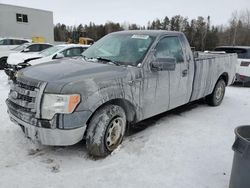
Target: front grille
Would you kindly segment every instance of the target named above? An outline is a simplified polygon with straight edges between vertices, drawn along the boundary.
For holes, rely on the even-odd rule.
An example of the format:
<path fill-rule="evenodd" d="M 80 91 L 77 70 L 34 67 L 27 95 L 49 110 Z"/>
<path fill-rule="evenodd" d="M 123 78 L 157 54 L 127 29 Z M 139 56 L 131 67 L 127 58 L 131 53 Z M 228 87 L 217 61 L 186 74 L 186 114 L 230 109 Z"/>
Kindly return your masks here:
<path fill-rule="evenodd" d="M 45 87 L 41 87 L 46 83 L 42 82 L 38 82 L 17 78 L 16 82 L 13 82 L 11 85 L 9 95 L 7 101 L 9 112 L 18 118 L 28 123 L 33 125 L 38 126 L 37 116 L 40 112 L 40 107 L 41 95 Z"/>
<path fill-rule="evenodd" d="M 19 99 L 29 102 L 29 103 L 34 102 L 35 102 L 35 98 L 33 97 L 28 96 L 20 94 L 18 94 L 18 99 Z"/>
<path fill-rule="evenodd" d="M 24 89 L 33 91 L 37 88 L 35 86 L 27 85 L 21 82 L 18 82 L 17 80 L 16 85 L 19 86 L 20 88 L 24 88 Z"/>
<path fill-rule="evenodd" d="M 11 85 L 10 90 L 9 96 L 9 100 L 13 103 L 18 107 L 26 109 L 25 111 L 27 111 L 36 112 L 36 108 L 35 104 L 37 95 L 39 91 L 39 88 L 34 86 L 30 86 L 20 82 L 16 82 Z"/>

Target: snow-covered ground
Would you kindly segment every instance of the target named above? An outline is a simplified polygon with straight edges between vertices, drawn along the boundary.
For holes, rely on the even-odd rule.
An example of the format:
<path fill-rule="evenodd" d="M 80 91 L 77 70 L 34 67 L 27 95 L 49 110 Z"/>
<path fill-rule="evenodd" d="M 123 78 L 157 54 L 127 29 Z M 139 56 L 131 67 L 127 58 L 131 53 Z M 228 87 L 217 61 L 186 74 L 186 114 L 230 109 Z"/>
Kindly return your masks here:
<path fill-rule="evenodd" d="M 27 188 L 31 187 L 38 188 L 61 187 L 59 188 L 70 187 L 90 187 L 129 188 L 133 187 L 140 188 L 158 188 L 162 187 L 177 188 L 227 188 L 229 183 L 233 154 L 231 149 L 234 139 L 234 128 L 239 125 L 250 124 L 250 88 L 235 87 L 228 87 L 222 105 L 218 107 L 210 107 L 200 102 L 192 104 L 186 106 L 151 119 L 142 123 L 148 128 L 132 133 L 126 137 L 120 148 L 107 158 L 98 160 L 94 160 L 88 157 L 84 143 L 69 147 L 48 147 L 36 145 L 25 138 L 20 128 L 9 120 L 6 110 L 5 100 L 8 93 L 8 87 L 7 78 L 1 70 L 0 75 L 0 188 L 22 187 Z"/>

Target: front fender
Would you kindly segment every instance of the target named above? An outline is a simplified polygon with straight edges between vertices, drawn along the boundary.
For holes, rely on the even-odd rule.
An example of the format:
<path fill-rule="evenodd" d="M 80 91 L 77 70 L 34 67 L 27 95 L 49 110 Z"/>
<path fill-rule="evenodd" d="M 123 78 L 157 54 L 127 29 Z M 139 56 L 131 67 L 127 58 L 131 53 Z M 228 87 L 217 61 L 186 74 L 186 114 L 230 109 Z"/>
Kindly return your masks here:
<path fill-rule="evenodd" d="M 96 91 L 87 97 L 85 101 L 82 101 L 80 105 L 79 104 L 79 109 L 90 110 L 88 111 L 94 112 L 101 106 L 106 103 L 110 101 L 118 99 L 119 100 L 123 100 L 131 104 L 134 108 L 134 109 L 138 119 L 142 116 L 140 114 L 141 110 L 139 88 L 133 87 L 127 84 L 123 84 L 119 85 L 113 85 L 109 87 L 100 89 Z"/>

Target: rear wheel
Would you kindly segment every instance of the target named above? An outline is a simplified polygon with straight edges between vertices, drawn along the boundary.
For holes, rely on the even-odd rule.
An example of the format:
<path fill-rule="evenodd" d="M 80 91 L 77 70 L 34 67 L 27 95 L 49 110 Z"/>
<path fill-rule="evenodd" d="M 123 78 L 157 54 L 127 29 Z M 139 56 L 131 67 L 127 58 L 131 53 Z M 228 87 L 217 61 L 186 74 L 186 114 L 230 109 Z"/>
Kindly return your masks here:
<path fill-rule="evenodd" d="M 222 102 L 225 94 L 226 84 L 224 80 L 222 79 L 220 79 L 216 84 L 212 93 L 213 94 L 211 94 L 206 97 L 206 101 L 209 105 L 214 106 L 219 106 Z"/>
<path fill-rule="evenodd" d="M 126 125 L 126 116 L 124 110 L 120 106 L 114 105 L 106 105 L 97 111 L 91 119 L 90 123 L 89 124 L 87 132 L 86 145 L 88 151 L 90 155 L 100 157 L 104 157 L 108 155 L 118 147 L 122 141 L 125 133 Z"/>

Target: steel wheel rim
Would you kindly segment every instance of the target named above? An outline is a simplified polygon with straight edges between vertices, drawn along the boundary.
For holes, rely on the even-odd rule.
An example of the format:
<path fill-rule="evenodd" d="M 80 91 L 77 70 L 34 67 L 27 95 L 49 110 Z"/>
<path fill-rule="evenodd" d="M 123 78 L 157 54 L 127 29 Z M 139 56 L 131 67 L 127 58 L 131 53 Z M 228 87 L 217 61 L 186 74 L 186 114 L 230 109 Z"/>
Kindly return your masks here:
<path fill-rule="evenodd" d="M 125 124 L 124 120 L 120 117 L 116 117 L 110 122 L 106 133 L 106 137 L 105 142 L 106 146 L 109 151 L 112 151 L 118 146 L 122 139 L 124 132 L 125 128 Z"/>
<path fill-rule="evenodd" d="M 216 100 L 218 100 L 218 101 L 222 98 L 224 91 L 224 89 L 222 85 L 221 85 L 217 88 L 215 96 Z"/>

